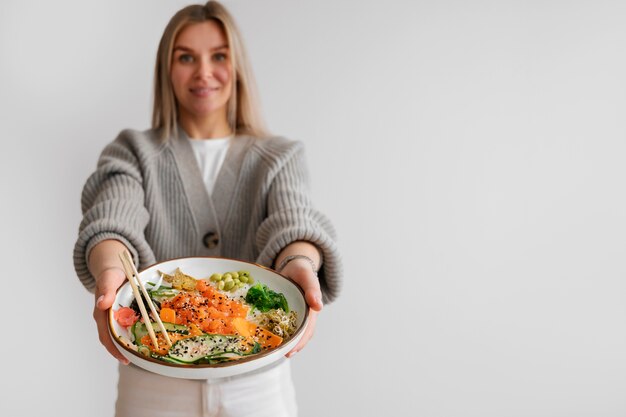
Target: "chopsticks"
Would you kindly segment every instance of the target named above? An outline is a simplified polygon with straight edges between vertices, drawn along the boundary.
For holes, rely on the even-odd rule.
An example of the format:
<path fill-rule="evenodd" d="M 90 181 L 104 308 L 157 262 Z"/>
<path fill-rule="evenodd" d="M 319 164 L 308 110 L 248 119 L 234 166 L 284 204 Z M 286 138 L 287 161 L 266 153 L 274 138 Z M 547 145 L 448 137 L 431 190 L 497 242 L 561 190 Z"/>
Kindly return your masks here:
<path fill-rule="evenodd" d="M 130 283 L 136 300 L 145 323 L 146 328 L 156 349 L 158 345 L 156 337 L 149 314 L 147 312 L 138 288 L 140 288 L 159 327 L 169 347 L 171 347 L 172 343 L 156 309 L 148 293 L 140 279 L 131 256 L 127 250 L 119 254 L 119 255 L 127 277 Z"/>

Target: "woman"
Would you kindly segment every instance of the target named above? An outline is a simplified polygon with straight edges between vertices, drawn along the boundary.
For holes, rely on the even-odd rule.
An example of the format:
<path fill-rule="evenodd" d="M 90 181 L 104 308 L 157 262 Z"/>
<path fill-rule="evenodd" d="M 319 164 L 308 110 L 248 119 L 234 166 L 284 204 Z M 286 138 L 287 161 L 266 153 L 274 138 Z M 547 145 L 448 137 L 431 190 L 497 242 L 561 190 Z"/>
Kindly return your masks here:
<path fill-rule="evenodd" d="M 318 312 L 338 295 L 341 267 L 330 222 L 312 206 L 308 193 L 303 147 L 300 143 L 266 135 L 255 100 L 253 79 L 240 34 L 228 12 L 217 2 L 211 1 L 206 4 L 185 7 L 172 18 L 162 36 L 157 55 L 152 129 L 143 132 L 126 130 L 104 149 L 95 172 L 87 179 L 82 196 L 83 217 L 74 253 L 75 268 L 82 283 L 95 294 L 94 316 L 102 345 L 124 365 L 128 362 L 113 345 L 106 326 L 106 313 L 125 278 L 118 254 L 127 248 L 140 268 L 165 259 L 187 256 L 220 256 L 255 262 L 275 268 L 301 285 L 310 309 L 310 324 L 303 338 L 287 356 L 291 356 L 303 348 L 312 336 Z M 227 380 L 211 381 L 172 380 L 131 366 L 121 366 L 116 411 L 118 416 L 167 415 L 295 415 L 296 411 L 288 359 L 266 369 Z"/>

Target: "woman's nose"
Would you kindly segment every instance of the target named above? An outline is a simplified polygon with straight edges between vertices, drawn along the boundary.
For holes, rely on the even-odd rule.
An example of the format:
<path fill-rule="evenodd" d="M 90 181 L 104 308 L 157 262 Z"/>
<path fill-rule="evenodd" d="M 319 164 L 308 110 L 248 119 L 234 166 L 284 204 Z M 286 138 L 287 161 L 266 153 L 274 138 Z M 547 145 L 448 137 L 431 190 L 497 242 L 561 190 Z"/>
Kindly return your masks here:
<path fill-rule="evenodd" d="M 199 61 L 199 63 L 197 71 L 197 76 L 200 78 L 209 78 L 213 76 L 213 67 L 212 62 L 208 59 L 204 58 Z"/>

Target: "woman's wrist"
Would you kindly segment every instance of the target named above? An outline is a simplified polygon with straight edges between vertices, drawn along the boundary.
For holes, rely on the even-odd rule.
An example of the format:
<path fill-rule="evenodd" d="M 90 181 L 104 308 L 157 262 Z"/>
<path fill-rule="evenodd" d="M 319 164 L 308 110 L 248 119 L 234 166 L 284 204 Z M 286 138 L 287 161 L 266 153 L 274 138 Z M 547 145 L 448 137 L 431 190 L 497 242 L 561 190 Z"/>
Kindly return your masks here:
<path fill-rule="evenodd" d="M 276 272 L 282 272 L 287 265 L 293 261 L 301 260 L 309 263 L 313 273 L 317 274 L 319 267 L 311 258 L 305 255 L 299 254 L 290 255 L 285 257 L 276 268 Z"/>

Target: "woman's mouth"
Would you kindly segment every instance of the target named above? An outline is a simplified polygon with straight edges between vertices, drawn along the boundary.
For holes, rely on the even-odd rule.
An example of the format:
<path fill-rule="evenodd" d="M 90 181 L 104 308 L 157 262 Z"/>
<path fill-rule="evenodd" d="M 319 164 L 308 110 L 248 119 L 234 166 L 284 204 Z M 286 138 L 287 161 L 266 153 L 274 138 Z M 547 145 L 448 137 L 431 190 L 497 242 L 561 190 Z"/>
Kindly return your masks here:
<path fill-rule="evenodd" d="M 217 91 L 219 89 L 216 87 L 195 87 L 197 88 L 192 88 L 189 90 L 194 96 L 201 97 L 206 97 L 213 93 Z"/>

